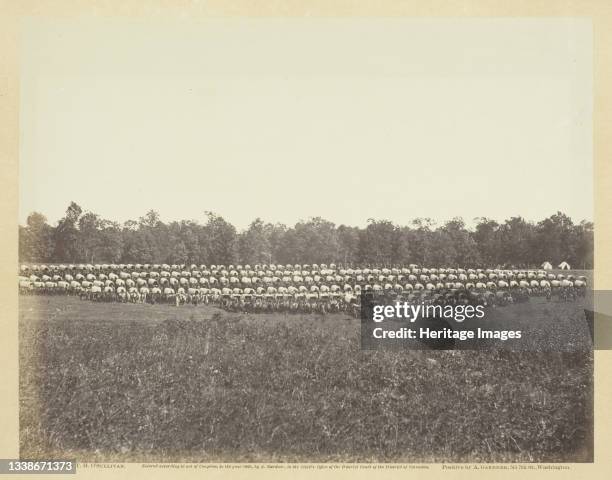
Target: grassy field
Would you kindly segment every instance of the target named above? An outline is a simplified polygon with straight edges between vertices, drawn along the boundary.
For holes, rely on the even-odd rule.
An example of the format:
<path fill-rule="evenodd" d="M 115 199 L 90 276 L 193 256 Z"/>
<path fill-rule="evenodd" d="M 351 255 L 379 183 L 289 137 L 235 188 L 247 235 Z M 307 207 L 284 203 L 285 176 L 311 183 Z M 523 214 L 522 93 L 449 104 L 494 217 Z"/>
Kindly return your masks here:
<path fill-rule="evenodd" d="M 63 297 L 21 297 L 20 302 L 20 391 L 21 455 L 25 458 L 74 456 L 83 461 L 267 461 L 409 462 L 430 461 L 500 461 L 579 462 L 592 460 L 593 411 L 592 356 L 591 352 L 492 352 L 458 351 L 368 352 L 359 349 L 359 321 L 340 315 L 328 316 L 234 315 L 209 307 L 180 307 L 91 303 Z M 555 304 L 507 307 L 528 309 L 517 316 L 550 327 L 551 333 L 579 322 L 580 306 Z"/>

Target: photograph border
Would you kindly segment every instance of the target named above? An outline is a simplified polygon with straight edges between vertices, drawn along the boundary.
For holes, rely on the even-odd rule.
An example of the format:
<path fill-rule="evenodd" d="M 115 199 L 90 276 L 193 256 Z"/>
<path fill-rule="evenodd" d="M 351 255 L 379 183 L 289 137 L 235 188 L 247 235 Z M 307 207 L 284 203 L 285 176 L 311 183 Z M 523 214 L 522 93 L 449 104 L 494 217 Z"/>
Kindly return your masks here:
<path fill-rule="evenodd" d="M 169 0 L 163 1 L 113 0 L 81 2 L 74 0 L 35 1 L 31 0 L 1 0 L 0 6 L 0 156 L 2 163 L 0 182 L 0 244 L 4 262 L 0 262 L 0 303 L 3 307 L 0 326 L 1 332 L 0 363 L 2 367 L 0 390 L 0 458 L 19 458 L 18 350 L 17 314 L 18 296 L 15 274 L 18 268 L 18 237 L 19 111 L 20 100 L 19 79 L 21 23 L 25 17 L 36 16 L 47 18 L 107 17 L 149 21 L 163 21 L 168 18 L 185 19 L 236 17 L 474 17 L 585 17 L 593 20 L 593 141 L 595 252 L 594 286 L 595 290 L 612 290 L 612 217 L 606 207 L 612 205 L 612 57 L 612 3 L 606 0 L 576 0 L 572 2 L 553 0 L 482 0 L 451 2 L 440 0 L 421 1 L 367 0 L 349 2 L 340 0 L 292 1 L 215 0 L 207 1 Z M 612 464 L 608 447 L 612 442 L 612 416 L 608 407 L 612 396 L 612 351 L 595 351 L 595 462 L 591 464 L 556 464 L 549 469 L 496 469 L 493 475 L 503 477 L 513 475 L 560 475 L 566 479 L 586 474 L 590 478 L 607 478 Z M 270 465 L 262 464 L 231 464 L 215 469 L 183 469 L 143 468 L 139 462 L 118 468 L 82 468 L 77 475 L 95 478 L 112 475 L 146 476 L 150 480 L 168 475 L 221 478 L 248 475 L 265 478 L 290 474 L 296 478 L 311 477 L 317 464 L 309 464 L 307 468 L 297 468 L 299 464 Z M 429 464 L 429 469 L 398 469 L 396 464 L 380 464 L 380 470 L 349 468 L 351 464 L 331 464 L 316 470 L 318 475 L 351 478 L 406 476 L 430 477 L 444 472 L 460 479 L 482 474 L 490 476 L 494 472 L 489 469 L 445 469 L 439 464 Z"/>

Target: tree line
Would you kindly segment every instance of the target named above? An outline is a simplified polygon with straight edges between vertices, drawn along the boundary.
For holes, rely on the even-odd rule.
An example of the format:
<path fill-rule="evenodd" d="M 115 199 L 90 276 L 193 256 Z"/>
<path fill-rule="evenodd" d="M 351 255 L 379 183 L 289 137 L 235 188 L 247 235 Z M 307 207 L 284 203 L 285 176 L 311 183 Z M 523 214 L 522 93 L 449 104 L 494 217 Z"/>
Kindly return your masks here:
<path fill-rule="evenodd" d="M 164 223 L 157 212 L 151 210 L 137 220 L 130 220 L 122 224 L 104 219 L 72 202 L 56 225 L 49 225 L 45 216 L 37 212 L 30 214 L 25 226 L 19 226 L 19 256 L 21 262 L 62 263 L 101 263 L 244 264 L 280 263 L 284 264 L 337 263 L 345 265 L 406 265 L 412 263 L 427 266 L 504 267 L 539 267 L 545 260 L 555 265 L 565 260 L 574 268 L 593 269 L 593 222 L 574 223 L 571 218 L 560 212 L 538 222 L 530 222 L 518 216 L 501 223 L 483 217 L 475 219 L 475 226 L 469 229 L 462 218 L 457 217 L 439 225 L 427 218 L 414 219 L 409 225 L 398 225 L 385 219 L 370 219 L 365 228 L 335 224 L 320 217 L 300 221 L 293 226 L 265 222 L 257 217 L 245 230 L 239 231 L 222 217 L 212 212 L 204 212 L 205 221 L 182 220 Z"/>

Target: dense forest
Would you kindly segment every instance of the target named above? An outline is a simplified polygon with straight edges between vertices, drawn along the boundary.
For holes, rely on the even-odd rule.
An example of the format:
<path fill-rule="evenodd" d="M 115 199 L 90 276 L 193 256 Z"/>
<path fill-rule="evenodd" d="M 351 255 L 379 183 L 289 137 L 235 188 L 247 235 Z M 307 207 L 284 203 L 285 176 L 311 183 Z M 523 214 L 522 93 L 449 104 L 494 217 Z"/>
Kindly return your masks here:
<path fill-rule="evenodd" d="M 475 227 L 467 228 L 462 218 L 454 218 L 439 226 L 429 219 L 417 218 L 408 225 L 398 225 L 388 220 L 369 219 L 366 228 L 338 225 L 319 217 L 301 221 L 292 226 L 268 223 L 256 218 L 246 230 L 240 231 L 220 216 L 212 212 L 204 212 L 205 221 L 182 220 L 165 223 L 161 221 L 158 213 L 152 210 L 137 220 L 130 220 L 122 224 L 104 219 L 72 202 L 56 225 L 49 225 L 45 216 L 36 212 L 29 215 L 26 226 L 19 226 L 19 253 L 21 262 L 66 263 L 162 263 L 177 264 L 338 263 L 346 265 L 365 264 L 392 265 L 413 263 L 418 265 L 481 267 L 487 266 L 534 267 L 548 261 L 555 265 L 565 260 L 574 268 L 593 268 L 593 223 L 585 221 L 575 223 L 561 211 L 536 223 L 515 216 L 501 223 L 485 218 L 475 219 Z"/>

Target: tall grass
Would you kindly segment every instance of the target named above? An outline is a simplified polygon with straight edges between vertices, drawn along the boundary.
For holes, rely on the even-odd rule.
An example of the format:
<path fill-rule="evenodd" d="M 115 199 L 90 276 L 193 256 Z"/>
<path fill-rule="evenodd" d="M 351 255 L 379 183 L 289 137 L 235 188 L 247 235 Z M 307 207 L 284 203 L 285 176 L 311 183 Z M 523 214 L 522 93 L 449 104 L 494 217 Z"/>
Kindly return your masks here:
<path fill-rule="evenodd" d="M 134 320 L 99 319 L 101 305 L 75 301 L 65 307 L 57 298 L 28 309 L 21 305 L 21 453 L 25 458 L 43 457 L 57 451 L 85 460 L 216 461 L 541 461 L 592 461 L 592 357 L 591 353 L 435 352 L 369 352 L 360 350 L 358 323 L 341 318 L 293 317 L 285 320 L 198 313 L 205 310 L 147 310 L 164 313 L 167 320 L 144 321 L 134 308 Z"/>

